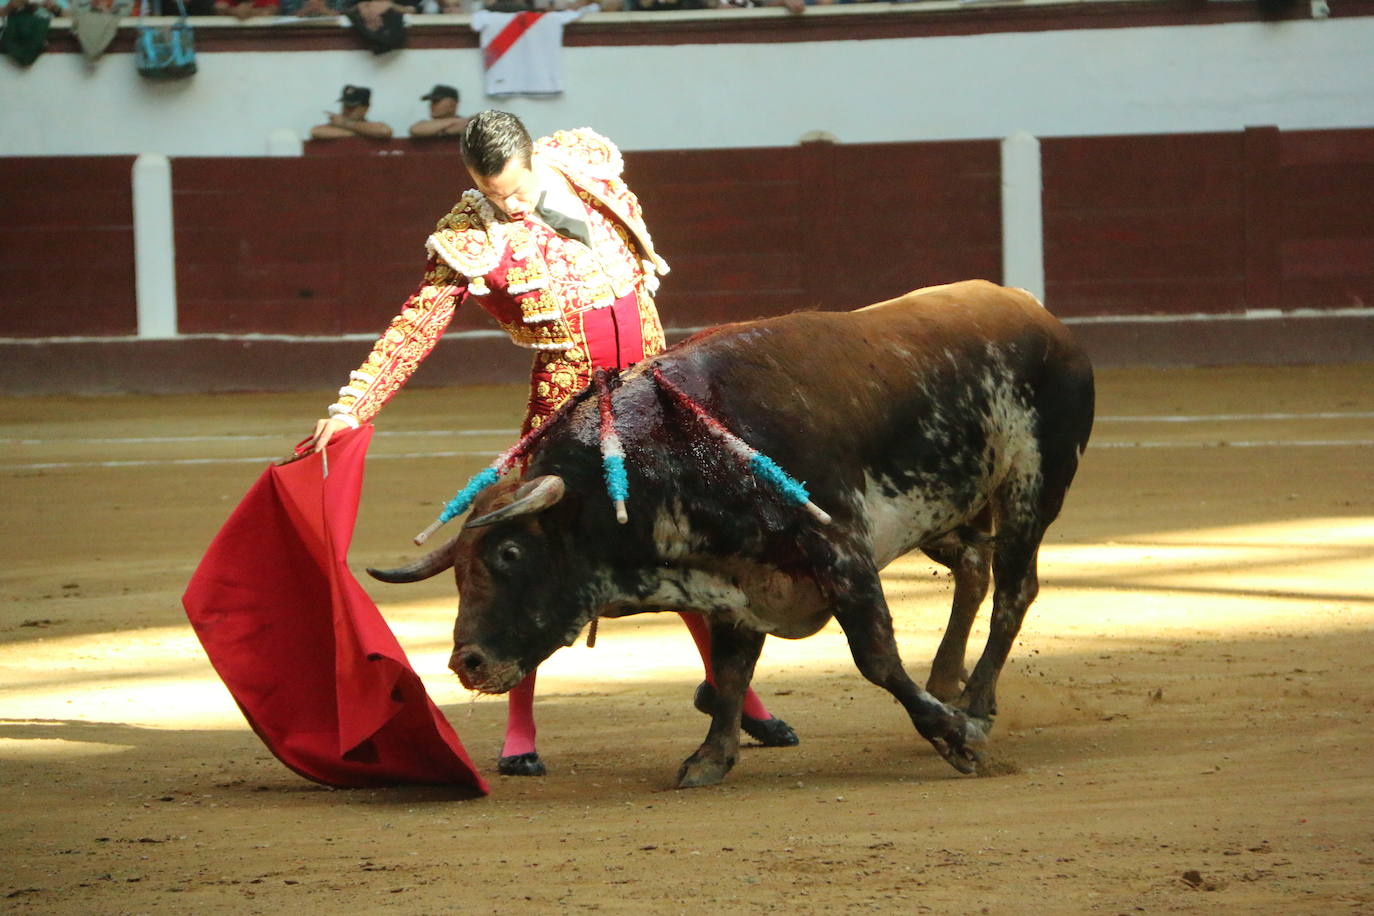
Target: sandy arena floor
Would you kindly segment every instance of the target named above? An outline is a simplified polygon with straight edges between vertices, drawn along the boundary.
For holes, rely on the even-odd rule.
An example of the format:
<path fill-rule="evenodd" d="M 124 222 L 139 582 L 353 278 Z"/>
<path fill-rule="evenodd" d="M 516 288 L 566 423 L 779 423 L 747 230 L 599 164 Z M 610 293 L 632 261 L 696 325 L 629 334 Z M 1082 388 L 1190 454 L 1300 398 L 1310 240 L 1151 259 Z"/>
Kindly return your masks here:
<path fill-rule="evenodd" d="M 494 785 L 490 798 L 461 802 L 440 788 L 332 792 L 290 773 L 258 743 L 208 665 L 181 611 L 178 596 L 209 540 L 265 462 L 304 435 L 328 395 L 0 400 L 0 495 L 4 508 L 0 613 L 0 910 L 58 914 L 190 913 L 791 912 L 1076 913 L 1374 913 L 1374 367 L 1103 372 L 1095 440 L 1041 556 L 1042 589 L 1002 680 L 1000 716 L 990 749 L 1008 773 L 992 778 L 959 777 L 912 729 L 898 706 L 856 674 L 837 626 L 803 642 L 769 640 L 755 686 L 803 737 L 797 749 L 748 748 L 723 786 L 686 792 L 670 789 L 679 762 L 699 743 L 707 722 L 689 704 L 700 666 L 676 616 L 652 615 L 604 624 L 597 649 L 564 649 L 541 670 L 540 745 L 552 773 L 541 780 L 494 776 L 505 701 L 468 696 L 444 668 L 455 600 L 451 578 L 402 587 L 365 581 L 438 702 Z M 406 391 L 389 407 L 374 443 L 353 565 L 387 565 L 411 555 L 409 539 L 458 485 L 511 441 L 524 396 L 515 387 Z M 906 558 L 884 575 L 908 666 L 922 680 L 947 612 L 950 581 L 922 558 Z"/>

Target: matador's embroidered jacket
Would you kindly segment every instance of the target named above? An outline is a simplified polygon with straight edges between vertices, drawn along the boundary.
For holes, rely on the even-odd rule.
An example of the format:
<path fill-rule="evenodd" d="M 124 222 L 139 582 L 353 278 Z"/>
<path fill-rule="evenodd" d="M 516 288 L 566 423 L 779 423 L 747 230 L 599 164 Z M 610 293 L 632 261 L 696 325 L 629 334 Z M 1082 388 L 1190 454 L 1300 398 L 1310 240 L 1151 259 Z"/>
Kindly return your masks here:
<path fill-rule="evenodd" d="M 663 350 L 663 334 L 651 295 L 669 267 L 655 252 L 637 199 L 620 177 L 624 163 L 615 145 L 595 132 L 586 128 L 555 133 L 534 143 L 531 166 L 546 166 L 565 176 L 587 209 L 591 246 L 565 238 L 536 218 L 509 222 L 477 190 L 468 190 L 427 240 L 428 264 L 421 286 L 408 300 L 328 410 L 330 415 L 355 426 L 372 418 L 406 381 L 432 349 L 461 303 L 473 298 L 491 315 L 518 345 L 541 352 L 536 369 L 543 370 L 535 398 L 560 402 L 581 387 L 590 376 L 589 357 L 581 326 L 584 313 L 611 305 L 633 293 L 636 297 L 646 357 Z"/>

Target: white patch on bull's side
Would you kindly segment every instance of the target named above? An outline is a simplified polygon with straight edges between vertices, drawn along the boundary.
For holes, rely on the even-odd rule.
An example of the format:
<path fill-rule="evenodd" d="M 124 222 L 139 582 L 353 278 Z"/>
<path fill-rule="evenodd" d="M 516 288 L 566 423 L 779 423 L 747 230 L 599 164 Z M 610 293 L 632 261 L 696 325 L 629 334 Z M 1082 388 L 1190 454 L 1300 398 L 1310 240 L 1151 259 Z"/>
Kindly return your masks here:
<path fill-rule="evenodd" d="M 662 607 L 687 610 L 725 610 L 745 621 L 749 618 L 747 596 L 743 590 L 725 578 L 704 570 L 671 566 L 660 571 L 657 588 L 642 601 L 646 607 Z"/>
<path fill-rule="evenodd" d="M 1037 510 L 1041 480 L 1039 445 L 1035 436 L 1035 413 L 1018 392 L 1014 375 L 1001 351 L 989 343 L 978 368 L 969 368 L 967 359 L 947 349 L 942 353 L 968 385 L 951 396 L 950 388 L 931 390 L 922 382 L 916 383 L 930 407 L 921 432 L 927 446 L 942 454 L 952 454 L 962 446 L 951 438 L 970 416 L 979 418 L 985 441 L 983 454 L 975 456 L 978 468 L 965 467 L 965 472 L 979 475 L 974 484 L 979 498 L 969 504 L 967 494 L 960 498 L 939 475 L 916 474 L 900 488 L 894 480 L 866 473 L 863 506 L 874 558 L 879 568 L 933 537 L 967 521 L 995 495 L 999 518 L 1031 518 Z"/>
<path fill-rule="evenodd" d="M 927 399 L 931 405 L 929 421 L 922 432 L 926 440 L 938 448 L 947 448 L 950 443 L 950 434 L 951 424 L 939 401 L 927 395 Z"/>
<path fill-rule="evenodd" d="M 987 396 L 988 413 L 985 428 L 988 435 L 988 444 L 994 449 L 993 472 L 994 481 L 1001 481 L 1014 470 L 1038 473 L 1039 463 L 1038 443 L 1034 435 L 1033 418 L 1029 409 L 1015 397 L 1006 381 L 989 371 L 980 382 Z"/>
<path fill-rule="evenodd" d="M 877 568 L 881 569 L 931 536 L 943 530 L 959 520 L 958 510 L 939 494 L 921 487 L 889 496 L 896 488 L 888 478 L 871 476 L 866 470 L 863 512 L 868 524 L 872 552 Z"/>
<path fill-rule="evenodd" d="M 816 633 L 830 617 L 830 608 L 811 579 L 791 576 L 774 567 L 748 558 L 711 558 L 712 568 L 668 564 L 643 573 L 640 578 L 645 587 L 635 598 L 616 588 L 609 573 L 598 575 L 589 583 L 592 602 L 603 616 L 616 617 L 646 611 L 695 611 L 755 631 L 787 638 L 801 638 Z M 580 634 L 580 626 L 566 633 L 565 644 L 571 644 Z"/>
<path fill-rule="evenodd" d="M 979 382 L 987 401 L 985 429 L 992 454 L 992 489 L 1000 488 L 999 508 L 1003 516 L 1030 517 L 1036 512 L 1041 486 L 1041 457 L 1035 431 L 1035 416 L 1033 410 L 1017 394 L 1012 383 L 1012 374 L 994 347 L 989 343 L 987 350 L 990 362 Z"/>
<path fill-rule="evenodd" d="M 719 557 L 707 558 L 704 553 L 708 543 L 704 536 L 693 530 L 680 503 L 672 500 L 660 506 L 654 517 L 652 537 L 661 565 L 644 576 L 651 590 L 642 598 L 626 601 L 623 595 L 613 595 L 609 579 L 597 586 L 608 604 L 620 611 L 673 609 L 695 610 L 716 615 L 726 615 L 745 628 L 791 637 L 796 624 L 792 606 L 796 601 L 795 582 L 777 569 L 742 558 L 735 564 Z M 705 569 L 707 563 L 717 568 Z"/>
<path fill-rule="evenodd" d="M 660 506 L 654 518 L 652 538 L 658 554 L 665 560 L 676 560 L 685 558 L 698 551 L 705 543 L 704 538 L 693 531 L 680 504 L 675 500 Z"/>

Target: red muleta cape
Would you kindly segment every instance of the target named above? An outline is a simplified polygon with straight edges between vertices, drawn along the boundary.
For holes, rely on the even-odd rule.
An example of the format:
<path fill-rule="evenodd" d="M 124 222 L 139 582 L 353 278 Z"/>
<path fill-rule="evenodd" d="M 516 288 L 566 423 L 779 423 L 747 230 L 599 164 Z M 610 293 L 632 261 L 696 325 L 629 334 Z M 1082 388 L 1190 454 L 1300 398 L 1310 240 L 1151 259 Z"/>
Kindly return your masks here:
<path fill-rule="evenodd" d="M 452 728 L 432 701 L 372 600 L 349 572 L 345 561 L 358 510 L 364 459 L 374 428 L 368 426 L 336 435 L 329 445 L 327 464 L 319 454 L 264 471 L 214 539 L 183 595 L 183 605 L 207 655 L 257 734 L 284 764 L 304 777 L 332 786 L 363 787 L 403 784 L 458 784 L 479 795 L 489 791 Z"/>

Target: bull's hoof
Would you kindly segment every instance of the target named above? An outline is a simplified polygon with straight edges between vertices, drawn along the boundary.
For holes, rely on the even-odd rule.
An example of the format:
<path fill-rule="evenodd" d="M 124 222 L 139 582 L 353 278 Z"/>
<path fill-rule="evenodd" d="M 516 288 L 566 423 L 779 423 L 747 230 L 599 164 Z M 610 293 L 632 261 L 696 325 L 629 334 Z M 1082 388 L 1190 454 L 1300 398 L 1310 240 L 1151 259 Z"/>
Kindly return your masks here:
<path fill-rule="evenodd" d="M 681 789 L 702 787 L 720 783 L 731 768 L 732 761 L 723 762 L 704 757 L 698 752 L 687 759 L 680 768 L 677 779 L 677 787 Z"/>
<path fill-rule="evenodd" d="M 981 755 L 973 749 L 965 745 L 951 743 L 942 738 L 930 739 L 930 743 L 943 758 L 960 773 L 968 775 L 977 773 Z"/>
<path fill-rule="evenodd" d="M 799 745 L 799 738 L 793 729 L 785 721 L 775 717 L 764 720 L 741 715 L 741 729 L 764 747 L 790 747 Z M 699 684 L 694 696 L 694 708 L 707 715 L 713 715 L 716 696 L 714 688 L 709 682 L 704 681 Z"/>
<path fill-rule="evenodd" d="M 945 734 L 928 738 L 931 744 L 946 761 L 958 771 L 964 774 L 973 774 L 978 772 L 983 760 L 981 750 L 986 743 L 986 734 L 981 723 L 976 720 L 960 716 L 950 731 Z"/>
<path fill-rule="evenodd" d="M 547 770 L 537 751 L 533 751 L 517 755 L 503 756 L 498 761 L 498 771 L 500 775 L 511 776 L 541 776 L 546 775 Z"/>

